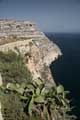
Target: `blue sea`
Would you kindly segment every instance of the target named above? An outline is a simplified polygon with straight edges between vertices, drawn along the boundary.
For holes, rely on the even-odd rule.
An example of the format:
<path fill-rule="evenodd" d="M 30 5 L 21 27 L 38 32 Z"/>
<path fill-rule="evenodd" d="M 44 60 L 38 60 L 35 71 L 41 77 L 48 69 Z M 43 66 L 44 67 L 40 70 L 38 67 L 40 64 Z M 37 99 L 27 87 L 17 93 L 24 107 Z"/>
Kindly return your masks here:
<path fill-rule="evenodd" d="M 65 89 L 70 91 L 70 95 L 72 100 L 72 105 L 75 106 L 75 110 L 74 108 L 73 113 L 77 115 L 78 116 L 78 120 L 80 120 L 80 34 L 74 33 L 46 33 L 47 37 L 49 37 L 49 39 L 56 43 L 60 48 L 63 54 L 63 56 L 61 57 L 53 63 L 51 65 L 51 70 L 53 77 L 54 75 L 55 81 L 56 83 L 60 83 L 60 84 L 64 85 Z"/>

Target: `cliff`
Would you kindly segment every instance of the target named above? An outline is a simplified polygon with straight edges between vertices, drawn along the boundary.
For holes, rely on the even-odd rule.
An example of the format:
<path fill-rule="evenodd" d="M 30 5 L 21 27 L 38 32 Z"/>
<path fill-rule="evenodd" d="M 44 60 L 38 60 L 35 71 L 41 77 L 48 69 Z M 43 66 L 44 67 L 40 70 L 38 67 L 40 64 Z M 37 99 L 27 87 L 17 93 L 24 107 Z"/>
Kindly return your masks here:
<path fill-rule="evenodd" d="M 7 20 L 0 20 L 0 51 L 8 51 L 10 49 L 16 52 L 19 50 L 22 55 L 23 56 L 27 66 L 32 74 L 33 75 L 33 79 L 37 79 L 38 77 L 44 80 L 46 80 L 46 83 L 55 84 L 55 83 L 52 77 L 49 66 L 50 66 L 51 62 L 55 61 L 58 57 L 59 56 L 62 54 L 61 51 L 57 45 L 49 40 L 44 34 L 45 33 L 40 32 L 36 25 L 36 24 L 33 23 L 28 21 L 23 21 Z"/>

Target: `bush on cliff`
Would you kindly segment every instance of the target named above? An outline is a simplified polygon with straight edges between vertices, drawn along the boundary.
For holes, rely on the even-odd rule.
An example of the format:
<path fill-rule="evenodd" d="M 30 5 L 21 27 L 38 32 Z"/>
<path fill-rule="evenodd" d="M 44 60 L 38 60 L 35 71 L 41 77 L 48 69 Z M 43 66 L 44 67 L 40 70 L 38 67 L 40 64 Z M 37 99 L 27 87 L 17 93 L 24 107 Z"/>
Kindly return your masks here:
<path fill-rule="evenodd" d="M 8 83 L 6 87 L 4 88 L 5 87 L 1 88 L 4 90 L 5 88 L 5 92 L 12 94 L 12 92 L 14 96 L 14 100 L 16 103 L 15 99 L 15 95 L 17 95 L 16 98 L 17 102 L 18 100 L 22 102 L 20 102 L 18 104 L 20 103 L 20 106 L 19 106 L 20 110 L 18 109 L 18 105 L 15 105 L 17 106 L 16 110 L 13 106 L 12 108 L 13 110 L 11 110 L 11 106 L 8 112 L 12 114 L 13 111 L 13 113 L 15 117 L 16 115 L 15 120 L 19 119 L 17 118 L 19 117 L 20 119 L 18 120 L 22 120 L 18 115 L 17 111 L 20 112 L 21 112 L 22 109 L 21 117 L 25 117 L 24 116 L 30 120 L 36 120 L 34 119 L 44 120 L 52 120 L 54 117 L 54 120 L 75 120 L 75 117 L 74 116 L 70 116 L 69 113 L 71 111 L 70 104 L 69 100 L 68 100 L 66 95 L 67 95 L 68 92 L 66 91 L 64 91 L 64 87 L 61 85 L 54 87 L 52 87 L 48 89 L 45 87 L 45 83 L 42 82 L 42 80 L 36 80 L 36 81 L 28 83 L 29 84 L 23 84 L 19 85 L 19 84 Z M 14 110 L 14 108 L 16 113 L 14 114 Z M 13 116 L 12 119 L 13 118 L 12 120 L 14 120 Z M 14 104 L 13 101 L 12 104 Z M 21 106 L 22 106 L 22 108 L 20 107 Z M 11 113 L 10 111 L 12 111 Z"/>

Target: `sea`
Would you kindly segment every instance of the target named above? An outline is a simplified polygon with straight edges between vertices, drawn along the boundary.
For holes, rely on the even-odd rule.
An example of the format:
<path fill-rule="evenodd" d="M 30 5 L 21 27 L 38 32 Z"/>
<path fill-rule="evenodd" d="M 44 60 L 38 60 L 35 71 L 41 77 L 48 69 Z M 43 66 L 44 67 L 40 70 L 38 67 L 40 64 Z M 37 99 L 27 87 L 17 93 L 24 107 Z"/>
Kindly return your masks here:
<path fill-rule="evenodd" d="M 49 33 L 45 33 L 48 38 L 59 46 L 63 54 L 59 59 L 52 63 L 50 69 L 51 67 L 52 76 L 53 74 L 56 83 L 58 84 L 62 84 L 65 88 L 65 90 L 69 90 L 70 92 L 71 105 L 75 108 L 72 110 L 73 114 L 75 114 L 76 115 L 78 119 L 76 120 L 80 120 L 80 34 L 78 33 L 55 33 L 51 32 Z"/>

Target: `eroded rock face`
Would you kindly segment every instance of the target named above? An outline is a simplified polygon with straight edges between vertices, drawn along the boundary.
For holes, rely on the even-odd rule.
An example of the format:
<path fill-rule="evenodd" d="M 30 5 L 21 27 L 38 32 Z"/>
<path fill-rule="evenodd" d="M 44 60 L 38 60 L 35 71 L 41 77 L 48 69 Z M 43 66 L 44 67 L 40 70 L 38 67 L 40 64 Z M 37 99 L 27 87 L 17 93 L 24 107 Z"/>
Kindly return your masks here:
<path fill-rule="evenodd" d="M 7 20 L 3 19 L 5 20 L 0 20 L 0 37 L 5 37 L 12 36 L 16 37 L 14 36 L 21 37 L 29 37 L 34 36 L 34 37 L 43 35 L 43 33 L 38 30 L 37 31 L 37 27 L 35 23 L 27 21 L 21 21 L 17 20 L 19 21 L 13 20 Z"/>
<path fill-rule="evenodd" d="M 46 80 L 46 83 L 55 85 L 55 83 L 52 77 L 49 66 L 50 66 L 51 62 L 53 62 L 55 60 L 62 54 L 58 46 L 54 43 L 49 40 L 43 33 L 38 30 L 35 24 L 26 21 L 22 21 L 6 20 L 1 20 L 0 23 L 0 51 L 5 51 L 10 49 L 15 51 L 16 53 L 18 49 L 24 58 L 25 61 L 27 66 L 31 72 L 33 76 L 33 79 L 37 79 L 39 77 L 44 80 Z"/>

